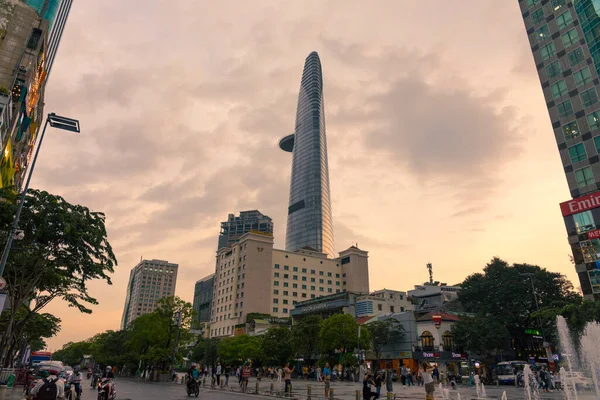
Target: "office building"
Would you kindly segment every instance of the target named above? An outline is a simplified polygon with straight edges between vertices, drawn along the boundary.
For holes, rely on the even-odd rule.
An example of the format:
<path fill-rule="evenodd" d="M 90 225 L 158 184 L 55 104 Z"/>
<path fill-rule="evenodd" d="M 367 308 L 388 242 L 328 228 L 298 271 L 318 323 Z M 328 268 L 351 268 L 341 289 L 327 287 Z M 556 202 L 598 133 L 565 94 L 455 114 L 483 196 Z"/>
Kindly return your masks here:
<path fill-rule="evenodd" d="M 273 234 L 273 223 L 271 218 L 261 213 L 257 210 L 251 210 L 247 211 L 242 211 L 239 216 L 234 216 L 234 214 L 229 214 L 227 221 L 221 222 L 221 229 L 218 241 L 218 249 L 225 247 L 229 247 L 239 239 L 244 234 L 250 232 L 255 232 Z"/>
<path fill-rule="evenodd" d="M 303 248 L 309 248 L 325 254 L 330 258 L 334 258 L 334 243 L 330 191 L 326 136 L 322 70 L 319 55 L 313 51 L 306 59 L 302 76 L 298 100 L 295 128 L 294 133 L 282 138 L 279 144 L 281 149 L 292 153 L 292 166 L 285 249 L 290 252 Z"/>
<path fill-rule="evenodd" d="M 295 252 L 273 249 L 273 235 L 250 233 L 244 235 L 229 248 L 222 248 L 217 252 L 213 294 L 210 333 L 210 337 L 229 336 L 234 334 L 236 327 L 244 326 L 249 313 L 260 313 L 273 318 L 289 318 L 295 304 L 302 301 L 345 292 L 369 294 L 368 253 L 354 246 L 340 253 L 338 259 L 327 258 L 325 254 L 301 248 Z"/>
<path fill-rule="evenodd" d="M 195 285 L 194 294 L 193 307 L 196 313 L 196 321 L 199 323 L 210 322 L 212 303 L 214 280 L 214 273 L 202 279 L 197 281 Z"/>
<path fill-rule="evenodd" d="M 0 156 L 0 183 L 2 187 L 14 185 L 18 187 L 22 186 L 26 172 L 40 128 L 44 121 L 44 93 L 51 66 L 48 62 L 50 56 L 54 59 L 66 21 L 72 0 L 27 0 L 25 1 L 9 1 L 2 4 L 0 24 L 0 53 L 2 57 L 0 61 L 0 138 L 2 149 Z"/>
<path fill-rule="evenodd" d="M 600 297 L 600 240 L 600 204 L 597 200 L 600 196 L 600 103 L 598 94 L 600 62 L 600 2 L 591 0 L 570 1 L 566 0 L 519 0 L 522 14 L 562 162 L 572 200 L 565 201 L 560 205 L 582 290 L 587 300 Z"/>
<path fill-rule="evenodd" d="M 121 329 L 125 329 L 133 321 L 141 315 L 153 312 L 156 308 L 157 303 L 161 298 L 174 296 L 175 292 L 177 277 L 178 265 L 165 261 L 153 259 L 154 260 L 141 260 L 131 271 L 127 291 L 121 325 Z"/>
<path fill-rule="evenodd" d="M 386 289 L 373 292 L 370 295 L 357 298 L 355 315 L 356 317 L 373 316 L 384 314 L 390 314 L 408 311 L 413 309 L 413 305 L 408 299 L 406 292 L 392 290 Z"/>

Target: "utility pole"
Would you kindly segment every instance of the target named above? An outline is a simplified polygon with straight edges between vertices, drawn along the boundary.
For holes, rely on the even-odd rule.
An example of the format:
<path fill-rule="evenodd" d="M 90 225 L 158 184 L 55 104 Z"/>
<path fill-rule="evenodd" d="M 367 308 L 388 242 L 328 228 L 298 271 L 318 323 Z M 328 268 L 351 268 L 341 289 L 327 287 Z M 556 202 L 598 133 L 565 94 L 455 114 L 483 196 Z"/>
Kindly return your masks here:
<path fill-rule="evenodd" d="M 174 371 L 175 363 L 175 358 L 178 345 L 180 338 L 181 316 L 181 311 L 177 311 L 174 315 L 174 325 L 176 328 L 176 336 L 172 353 L 171 361 L 172 360 L 171 370 L 170 372 Z"/>
<path fill-rule="evenodd" d="M 427 268 L 429 272 L 429 282 L 432 286 L 434 282 L 433 279 L 432 263 L 427 263 Z"/>

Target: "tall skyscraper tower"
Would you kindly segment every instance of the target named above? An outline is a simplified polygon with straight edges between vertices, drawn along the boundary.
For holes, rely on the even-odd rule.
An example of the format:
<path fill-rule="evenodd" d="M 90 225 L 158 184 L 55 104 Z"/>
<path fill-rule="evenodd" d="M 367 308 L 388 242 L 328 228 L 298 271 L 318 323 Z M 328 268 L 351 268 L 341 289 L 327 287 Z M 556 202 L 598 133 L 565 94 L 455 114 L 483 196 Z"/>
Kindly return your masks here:
<path fill-rule="evenodd" d="M 519 0 L 521 10 L 550 117 L 572 199 L 560 204 L 576 269 L 584 296 L 588 299 L 600 299 L 600 127 L 600 104 L 598 90 L 600 83 L 600 3 L 596 0 Z"/>
<path fill-rule="evenodd" d="M 177 277 L 178 265 L 165 261 L 153 259 L 154 260 L 143 260 L 131 270 L 127 291 L 121 325 L 121 329 L 125 329 L 131 322 L 141 315 L 153 312 L 159 299 L 166 297 L 174 296 L 175 292 Z"/>
<path fill-rule="evenodd" d="M 294 133 L 282 138 L 279 145 L 282 150 L 293 153 L 290 193 L 286 234 L 286 251 L 292 251 L 306 247 L 327 254 L 331 259 L 334 255 L 334 245 L 326 137 L 322 70 L 321 63 L 317 52 L 312 52 L 306 59 L 300 87 Z"/>

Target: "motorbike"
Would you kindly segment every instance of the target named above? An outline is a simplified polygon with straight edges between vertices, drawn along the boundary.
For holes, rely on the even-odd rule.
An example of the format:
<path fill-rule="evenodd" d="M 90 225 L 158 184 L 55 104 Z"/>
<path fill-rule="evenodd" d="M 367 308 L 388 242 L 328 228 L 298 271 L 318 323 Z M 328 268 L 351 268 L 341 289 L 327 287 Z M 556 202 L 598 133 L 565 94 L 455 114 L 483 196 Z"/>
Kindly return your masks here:
<path fill-rule="evenodd" d="M 93 370 L 89 369 L 87 371 L 87 379 L 91 379 L 90 378 L 92 375 L 92 371 Z"/>
<path fill-rule="evenodd" d="M 65 383 L 64 386 L 64 396 L 65 400 L 74 400 L 75 396 L 74 395 L 74 386 L 73 386 L 69 383 Z"/>
<path fill-rule="evenodd" d="M 111 379 L 106 378 L 102 378 L 98 385 L 98 395 L 97 400 L 116 400 L 116 391 L 114 387 L 114 384 Z"/>
<path fill-rule="evenodd" d="M 97 373 L 93 373 L 90 385 L 90 387 L 95 388 L 97 387 L 98 380 L 99 378 L 99 374 Z"/>
<path fill-rule="evenodd" d="M 199 380 L 197 379 L 192 378 L 189 382 L 186 389 L 187 391 L 187 395 L 190 396 L 193 394 L 196 397 L 200 396 L 199 395 Z"/>

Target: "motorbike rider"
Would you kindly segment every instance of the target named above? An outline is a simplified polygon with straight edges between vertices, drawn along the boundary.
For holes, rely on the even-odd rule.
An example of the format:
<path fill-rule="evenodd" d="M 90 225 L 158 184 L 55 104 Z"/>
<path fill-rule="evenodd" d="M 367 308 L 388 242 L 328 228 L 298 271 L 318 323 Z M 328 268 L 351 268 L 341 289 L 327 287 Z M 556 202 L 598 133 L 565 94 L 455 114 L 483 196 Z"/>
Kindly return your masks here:
<path fill-rule="evenodd" d="M 98 380 L 101 376 L 102 374 L 102 370 L 101 370 L 99 365 L 96 364 L 94 368 L 90 385 L 93 389 L 97 384 Z"/>
<path fill-rule="evenodd" d="M 37 400 L 50 400 L 63 399 L 65 395 L 64 390 L 64 381 L 57 376 L 61 373 L 61 369 L 55 366 L 48 369 L 48 376 L 42 379 L 39 379 L 31 390 L 29 394 Z"/>
<path fill-rule="evenodd" d="M 110 391 L 109 389 L 109 394 L 113 396 L 115 389 L 113 380 L 114 378 L 114 374 L 113 374 L 111 366 L 106 366 L 105 369 L 104 373 L 102 375 L 102 380 L 110 380 L 109 385 Z"/>
<path fill-rule="evenodd" d="M 81 383 L 83 379 L 83 376 L 79 366 L 75 366 L 73 369 L 73 373 L 70 376 L 68 380 L 69 383 L 73 384 L 77 398 L 80 398 L 81 394 Z"/>
<path fill-rule="evenodd" d="M 191 387 L 191 383 L 199 379 L 199 371 L 195 363 L 192 363 L 189 371 L 188 372 L 188 380 L 187 384 L 189 389 Z"/>

